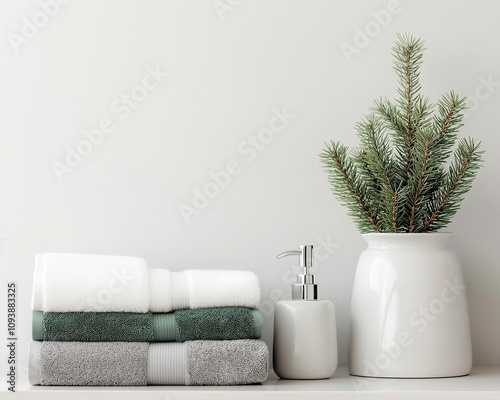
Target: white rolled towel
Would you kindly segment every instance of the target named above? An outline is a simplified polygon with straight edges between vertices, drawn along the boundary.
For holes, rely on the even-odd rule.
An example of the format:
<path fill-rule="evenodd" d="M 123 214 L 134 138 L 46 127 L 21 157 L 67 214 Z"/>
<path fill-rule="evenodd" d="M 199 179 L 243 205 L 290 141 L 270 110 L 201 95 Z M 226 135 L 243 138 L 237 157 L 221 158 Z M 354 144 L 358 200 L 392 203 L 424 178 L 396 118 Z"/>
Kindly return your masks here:
<path fill-rule="evenodd" d="M 188 270 L 180 272 L 171 272 L 165 269 L 148 269 L 145 260 L 133 257 L 74 254 L 44 254 L 37 256 L 34 276 L 32 306 L 34 310 L 58 312 L 86 311 L 103 312 L 169 312 L 177 309 L 192 308 L 237 306 L 257 308 L 260 300 L 260 288 L 258 278 L 253 272 L 234 270 Z"/>

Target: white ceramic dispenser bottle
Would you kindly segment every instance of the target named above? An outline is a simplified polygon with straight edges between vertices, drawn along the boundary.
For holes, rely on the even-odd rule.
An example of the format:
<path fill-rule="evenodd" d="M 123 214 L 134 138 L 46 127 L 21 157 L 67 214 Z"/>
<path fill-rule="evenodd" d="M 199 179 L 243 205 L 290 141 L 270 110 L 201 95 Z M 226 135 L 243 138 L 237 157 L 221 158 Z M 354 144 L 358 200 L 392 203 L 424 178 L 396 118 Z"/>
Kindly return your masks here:
<path fill-rule="evenodd" d="M 318 292 L 314 277 L 311 273 L 313 262 L 313 245 L 299 245 L 300 251 L 290 251 L 279 254 L 277 258 L 292 255 L 300 255 L 300 265 L 303 269 L 303 273 L 297 276 L 297 283 L 292 285 L 292 300 L 280 301 L 276 303 L 274 319 L 274 353 L 273 358 L 274 370 L 279 377 L 286 379 L 325 379 L 331 377 L 336 370 L 338 361 L 335 307 L 331 301 L 323 300 L 318 300 Z"/>

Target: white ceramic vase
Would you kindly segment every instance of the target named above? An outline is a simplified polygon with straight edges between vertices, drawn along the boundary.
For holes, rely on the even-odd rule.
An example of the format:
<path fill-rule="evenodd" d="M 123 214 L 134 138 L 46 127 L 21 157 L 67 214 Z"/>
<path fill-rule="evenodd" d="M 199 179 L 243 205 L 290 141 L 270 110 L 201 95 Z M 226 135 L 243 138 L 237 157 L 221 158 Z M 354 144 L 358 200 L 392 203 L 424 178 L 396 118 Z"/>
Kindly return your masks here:
<path fill-rule="evenodd" d="M 396 378 L 429 378 L 463 376 L 469 374 L 472 366 L 472 357 L 468 311 L 464 281 L 459 263 L 451 247 L 452 233 L 387 233 L 363 234 L 369 247 L 360 255 L 352 292 L 350 335 L 350 374 L 361 376 Z"/>

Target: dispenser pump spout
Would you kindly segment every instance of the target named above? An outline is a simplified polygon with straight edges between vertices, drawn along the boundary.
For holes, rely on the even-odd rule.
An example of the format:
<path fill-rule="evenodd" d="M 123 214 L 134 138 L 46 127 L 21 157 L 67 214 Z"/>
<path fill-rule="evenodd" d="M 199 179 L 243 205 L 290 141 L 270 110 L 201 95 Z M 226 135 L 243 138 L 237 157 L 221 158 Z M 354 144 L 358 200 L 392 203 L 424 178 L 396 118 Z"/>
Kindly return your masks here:
<path fill-rule="evenodd" d="M 317 300 L 317 286 L 314 275 L 312 274 L 313 258 L 313 245 L 299 245 L 299 251 L 287 251 L 278 255 L 277 258 L 281 258 L 287 256 L 296 255 L 300 257 L 299 265 L 303 268 L 303 273 L 298 275 L 297 276 L 297 283 L 292 285 L 292 300 Z"/>

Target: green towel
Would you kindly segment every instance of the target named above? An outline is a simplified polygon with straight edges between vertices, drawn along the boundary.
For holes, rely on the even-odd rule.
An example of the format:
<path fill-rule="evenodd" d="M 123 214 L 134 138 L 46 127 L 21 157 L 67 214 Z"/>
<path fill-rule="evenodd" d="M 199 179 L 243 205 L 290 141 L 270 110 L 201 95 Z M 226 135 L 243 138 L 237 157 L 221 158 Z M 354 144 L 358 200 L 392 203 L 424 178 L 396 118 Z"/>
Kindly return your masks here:
<path fill-rule="evenodd" d="M 153 313 L 85 312 L 51 312 L 33 311 L 32 330 L 33 340 L 54 341 L 109 342 L 113 341 L 134 342 L 162 342 L 173 341 L 182 342 L 190 340 L 218 340 L 259 339 L 262 334 L 262 315 L 259 310 L 240 307 L 221 307 L 219 308 L 209 308 L 176 310 L 175 312 L 158 314 Z"/>

